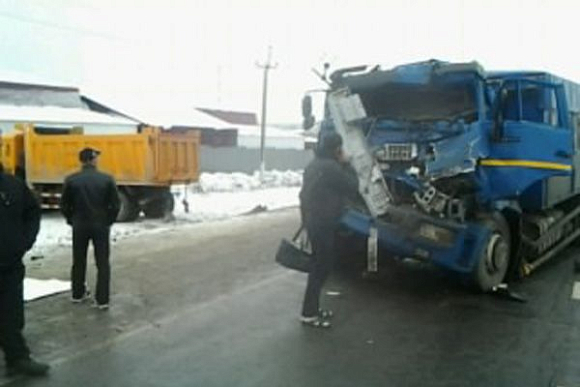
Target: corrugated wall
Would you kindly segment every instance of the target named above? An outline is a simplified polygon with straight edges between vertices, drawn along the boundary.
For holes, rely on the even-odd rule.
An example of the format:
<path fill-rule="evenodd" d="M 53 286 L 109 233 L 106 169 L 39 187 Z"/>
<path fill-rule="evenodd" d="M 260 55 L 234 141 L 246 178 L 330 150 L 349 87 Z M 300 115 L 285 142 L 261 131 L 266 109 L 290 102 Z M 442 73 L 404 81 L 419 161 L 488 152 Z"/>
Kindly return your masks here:
<path fill-rule="evenodd" d="M 200 160 L 201 172 L 235 172 L 252 173 L 259 169 L 260 161 L 260 149 L 255 149 L 229 147 L 223 148 L 221 147 L 217 148 L 206 146 L 201 146 Z M 312 150 L 278 149 L 267 149 L 265 151 L 265 162 L 267 170 L 303 170 L 312 159 L 314 155 Z"/>

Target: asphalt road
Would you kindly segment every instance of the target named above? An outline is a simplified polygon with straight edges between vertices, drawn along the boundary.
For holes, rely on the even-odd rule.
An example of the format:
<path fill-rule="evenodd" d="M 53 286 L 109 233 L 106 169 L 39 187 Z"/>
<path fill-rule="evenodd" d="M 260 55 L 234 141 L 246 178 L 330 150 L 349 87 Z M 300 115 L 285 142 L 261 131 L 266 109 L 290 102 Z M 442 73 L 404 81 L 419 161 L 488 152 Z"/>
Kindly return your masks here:
<path fill-rule="evenodd" d="M 338 271 L 328 284 L 323 302 L 336 312 L 332 329 L 322 331 L 302 326 L 297 320 L 305 284 L 305 275 L 281 269 L 272 260 L 280 237 L 291 234 L 299 222 L 296 208 L 216 223 L 189 226 L 183 230 L 149 235 L 120 242 L 114 249 L 112 309 L 105 313 L 83 305 L 71 305 L 68 293 L 29 303 L 26 334 L 36 356 L 54 366 L 48 379 L 0 379 L 0 386 L 261 386 L 567 386 L 580 386 L 580 341 L 578 301 L 571 298 L 576 278 L 570 258 L 579 252 L 578 248 L 569 249 L 556 261 L 514 287 L 529 300 L 523 304 L 488 295 L 475 294 L 429 266 L 414 264 L 388 264 L 379 278 L 364 279 L 355 272 Z M 69 255 L 63 249 L 30 266 L 29 272 L 35 277 L 68 277 Z"/>

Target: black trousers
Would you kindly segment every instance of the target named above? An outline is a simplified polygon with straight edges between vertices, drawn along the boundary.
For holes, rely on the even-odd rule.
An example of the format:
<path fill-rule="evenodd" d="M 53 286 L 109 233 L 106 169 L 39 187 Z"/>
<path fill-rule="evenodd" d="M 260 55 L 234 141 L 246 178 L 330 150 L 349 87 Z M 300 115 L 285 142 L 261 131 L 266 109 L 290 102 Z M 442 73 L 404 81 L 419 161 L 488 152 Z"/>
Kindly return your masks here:
<path fill-rule="evenodd" d="M 87 253 L 89 242 L 92 241 L 97 271 L 96 300 L 98 304 L 105 304 L 109 303 L 110 281 L 110 264 L 109 260 L 110 252 L 109 238 L 110 234 L 110 226 L 83 224 L 79 225 L 75 224 L 73 227 L 73 261 L 71 273 L 72 289 L 72 297 L 77 299 L 83 297 L 86 291 L 86 281 Z"/>
<path fill-rule="evenodd" d="M 19 360 L 28 358 L 30 353 L 22 333 L 25 323 L 24 312 L 23 289 L 23 282 L 25 271 L 24 265 L 15 265 L 17 266 L 6 268 L 0 268 L 0 346 L 4 352 L 7 366 Z"/>
<path fill-rule="evenodd" d="M 307 232 L 312 248 L 314 259 L 314 263 L 308 275 L 307 285 L 304 298 L 302 312 L 302 316 L 309 317 L 317 315 L 320 307 L 319 301 L 322 288 L 332 269 L 336 257 L 335 246 L 335 227 L 323 225 L 321 226 L 307 226 Z"/>

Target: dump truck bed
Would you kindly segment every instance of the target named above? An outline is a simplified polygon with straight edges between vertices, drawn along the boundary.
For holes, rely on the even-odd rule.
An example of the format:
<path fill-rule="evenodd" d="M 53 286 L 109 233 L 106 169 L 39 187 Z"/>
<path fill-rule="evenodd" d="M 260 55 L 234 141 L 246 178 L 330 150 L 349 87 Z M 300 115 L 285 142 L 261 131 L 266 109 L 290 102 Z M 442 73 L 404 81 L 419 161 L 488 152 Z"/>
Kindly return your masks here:
<path fill-rule="evenodd" d="M 19 163 L 25 165 L 26 177 L 28 184 L 61 184 L 66 176 L 78 170 L 79 166 L 78 153 L 82 148 L 91 147 L 100 150 L 99 169 L 112 175 L 120 186 L 165 186 L 176 183 L 188 183 L 196 181 L 199 176 L 199 133 L 165 133 L 156 128 L 145 128 L 141 133 L 117 135 L 53 134 L 47 135 L 35 133 L 32 127 L 27 127 L 15 135 L 6 136 L 3 147 L 3 160 L 9 171 L 14 173 Z M 25 156 L 23 162 L 20 155 L 22 151 Z"/>

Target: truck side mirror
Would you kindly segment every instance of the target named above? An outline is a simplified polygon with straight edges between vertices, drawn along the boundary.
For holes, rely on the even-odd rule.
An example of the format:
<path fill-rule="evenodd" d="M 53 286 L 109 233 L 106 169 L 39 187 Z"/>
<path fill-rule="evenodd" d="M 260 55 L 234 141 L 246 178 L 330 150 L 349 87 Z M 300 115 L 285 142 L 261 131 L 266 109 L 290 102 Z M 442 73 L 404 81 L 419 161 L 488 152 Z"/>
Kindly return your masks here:
<path fill-rule="evenodd" d="M 303 125 L 303 129 L 307 130 L 312 128 L 314 126 L 315 122 L 315 118 L 313 114 L 312 113 L 312 99 L 310 95 L 305 95 L 302 100 L 302 107 Z"/>

